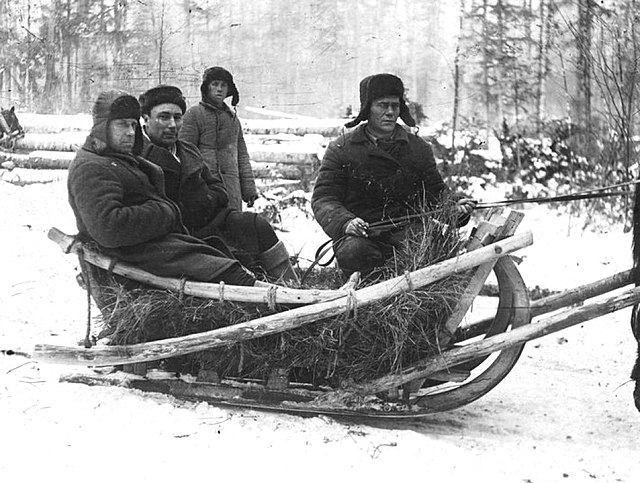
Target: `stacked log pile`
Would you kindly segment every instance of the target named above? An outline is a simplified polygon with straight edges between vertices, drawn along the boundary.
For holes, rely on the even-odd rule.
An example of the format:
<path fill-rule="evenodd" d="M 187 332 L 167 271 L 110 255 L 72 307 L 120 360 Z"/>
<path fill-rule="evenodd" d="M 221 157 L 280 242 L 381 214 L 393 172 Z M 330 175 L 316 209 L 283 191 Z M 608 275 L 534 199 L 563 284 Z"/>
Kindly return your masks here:
<path fill-rule="evenodd" d="M 272 181 L 281 179 L 299 181 L 303 188 L 308 188 L 315 176 L 330 136 L 338 135 L 344 120 L 296 119 L 259 120 L 249 119 L 242 122 L 255 176 L 259 178 Z M 22 169 L 55 170 L 67 169 L 77 150 L 83 145 L 91 125 L 91 115 L 50 115 L 20 114 L 20 121 L 26 132 L 25 137 L 17 141 L 14 152 L 0 151 L 0 162 L 4 170 Z M 33 177 L 40 180 L 41 174 Z"/>

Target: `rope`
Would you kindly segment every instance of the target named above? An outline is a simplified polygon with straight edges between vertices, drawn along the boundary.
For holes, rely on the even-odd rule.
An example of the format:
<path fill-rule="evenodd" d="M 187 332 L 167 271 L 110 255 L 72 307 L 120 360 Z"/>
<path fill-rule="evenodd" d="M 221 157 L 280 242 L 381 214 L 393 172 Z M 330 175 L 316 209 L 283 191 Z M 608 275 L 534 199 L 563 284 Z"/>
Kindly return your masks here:
<path fill-rule="evenodd" d="M 267 302 L 268 308 L 272 311 L 276 312 L 276 295 L 278 287 L 277 285 L 271 285 L 273 286 L 269 286 L 267 293 Z"/>
<path fill-rule="evenodd" d="M 88 265 L 84 257 L 84 252 L 81 248 L 78 252 L 78 255 L 81 268 L 81 271 L 85 274 L 86 278 L 85 282 L 86 284 L 87 300 L 87 321 L 85 337 L 84 342 L 84 347 L 88 349 L 92 347 L 91 334 L 91 277 L 88 270 Z"/>
<path fill-rule="evenodd" d="M 616 196 L 627 196 L 632 193 L 629 191 L 615 191 L 607 193 L 603 193 L 603 191 L 639 184 L 640 180 L 630 181 L 617 184 L 554 197 L 546 197 L 528 198 L 513 200 L 502 200 L 494 202 L 478 203 L 473 209 L 487 209 L 515 204 L 538 203 L 565 202 L 588 199 L 595 199 Z M 371 223 L 369 225 L 369 234 L 405 227 L 411 220 L 422 218 L 443 211 L 442 209 L 437 209 L 429 211 Z M 308 275 L 316 265 L 324 267 L 332 263 L 335 257 L 335 253 L 327 262 L 321 262 L 321 260 L 332 248 L 336 246 L 349 236 L 345 234 L 334 241 L 330 239 L 318 247 L 315 254 L 315 258 L 311 265 L 307 268 L 301 278 L 301 284 L 303 284 Z"/>

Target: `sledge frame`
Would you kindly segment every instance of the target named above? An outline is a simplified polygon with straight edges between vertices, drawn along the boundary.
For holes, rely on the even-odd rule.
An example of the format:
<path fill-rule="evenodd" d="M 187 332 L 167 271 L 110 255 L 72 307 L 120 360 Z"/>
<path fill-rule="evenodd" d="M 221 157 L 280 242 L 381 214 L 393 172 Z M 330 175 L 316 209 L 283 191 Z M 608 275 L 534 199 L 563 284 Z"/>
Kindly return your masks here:
<path fill-rule="evenodd" d="M 483 396 L 499 383 L 515 365 L 527 341 L 570 326 L 640 302 L 640 289 L 634 289 L 607 300 L 552 316 L 530 325 L 531 316 L 545 313 L 543 300 L 534 305 L 533 315 L 529 302 L 527 289 L 509 253 L 532 243 L 532 236 L 527 233 L 491 243 L 487 246 L 445 262 L 391 281 L 381 292 L 376 286 L 356 291 L 358 304 L 429 283 L 455 271 L 492 264 L 499 283 L 499 307 L 495 318 L 452 332 L 452 344 L 439 354 L 417 363 L 399 374 L 394 374 L 363 384 L 337 389 L 293 384 L 283 388 L 273 388 L 255 381 L 226 380 L 215 382 L 167 377 L 161 379 L 90 372 L 65 376 L 60 380 L 95 385 L 118 385 L 148 391 L 167 393 L 180 398 L 204 400 L 217 405 L 310 414 L 396 418 L 413 418 L 461 407 Z M 32 357 L 42 360 L 95 367 L 155 360 L 286 330 L 295 326 L 286 321 L 279 328 L 281 315 L 298 311 L 294 318 L 299 321 L 302 315 L 305 323 L 313 323 L 319 314 L 344 312 L 348 305 L 346 298 L 354 293 L 352 284 L 339 290 L 320 293 L 321 300 L 272 316 L 273 320 L 249 321 L 250 327 L 230 327 L 230 333 L 209 333 L 137 345 L 142 347 L 127 346 L 84 349 L 37 345 Z M 549 298 L 549 306 L 555 310 L 623 286 L 632 281 L 630 271 L 614 277 Z M 403 399 L 387 400 L 376 397 L 404 387 Z M 265 301 L 270 287 L 250 287 Z M 67 243 L 64 251 L 73 252 L 81 248 L 75 243 Z M 52 231 L 51 238 L 68 242 L 71 237 L 60 237 L 60 232 Z M 283 296 L 300 300 L 295 288 Z M 361 402 L 375 397 L 375 404 Z M 426 387 L 420 388 L 426 378 Z"/>

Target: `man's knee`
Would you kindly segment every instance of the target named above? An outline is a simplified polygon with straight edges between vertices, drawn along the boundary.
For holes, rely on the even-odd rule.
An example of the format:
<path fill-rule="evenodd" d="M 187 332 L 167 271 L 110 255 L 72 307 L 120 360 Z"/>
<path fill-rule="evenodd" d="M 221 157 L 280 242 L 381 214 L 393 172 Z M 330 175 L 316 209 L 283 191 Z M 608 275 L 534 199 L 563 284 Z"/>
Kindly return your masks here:
<path fill-rule="evenodd" d="M 353 271 L 368 272 L 384 263 L 384 257 L 383 252 L 379 246 L 374 242 L 366 238 L 350 236 L 339 243 L 337 247 L 333 247 L 339 267 L 345 270 Z"/>

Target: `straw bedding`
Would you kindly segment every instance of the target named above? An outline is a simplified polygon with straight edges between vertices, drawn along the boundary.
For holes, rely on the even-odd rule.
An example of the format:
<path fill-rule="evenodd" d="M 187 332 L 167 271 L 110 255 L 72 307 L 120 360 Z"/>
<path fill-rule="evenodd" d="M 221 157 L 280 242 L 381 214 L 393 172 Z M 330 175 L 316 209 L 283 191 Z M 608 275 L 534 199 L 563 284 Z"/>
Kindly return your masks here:
<path fill-rule="evenodd" d="M 171 359 L 164 362 L 170 369 L 197 374 L 202 369 L 216 371 L 221 376 L 265 378 L 274 368 L 288 371 L 292 379 L 336 386 L 348 381 L 362 381 L 399 371 L 412 362 L 439 351 L 436 335 L 440 326 L 447 320 L 466 285 L 468 274 L 458 274 L 425 287 L 362 307 L 355 306 L 350 313 L 321 320 L 301 328 L 276 335 Z M 206 331 L 272 314 L 267 306 L 205 300 L 147 288 L 124 289 L 117 283 L 106 289 L 111 291 L 110 304 L 104 311 L 104 333 L 108 333 L 111 344 L 132 344 Z M 459 233 L 452 222 L 452 210 L 442 210 L 437 220 L 421 219 L 406 229 L 404 240 L 387 263 L 365 278 L 359 287 L 368 285 L 425 267 L 455 255 L 460 247 Z M 340 286 L 341 274 L 337 268 L 325 268 L 314 272 L 309 278 L 306 288 L 336 288 Z"/>

